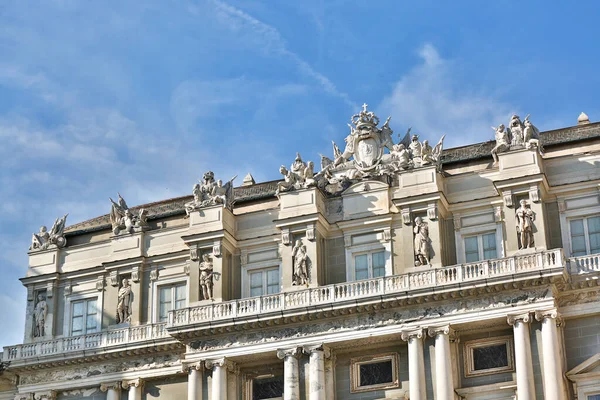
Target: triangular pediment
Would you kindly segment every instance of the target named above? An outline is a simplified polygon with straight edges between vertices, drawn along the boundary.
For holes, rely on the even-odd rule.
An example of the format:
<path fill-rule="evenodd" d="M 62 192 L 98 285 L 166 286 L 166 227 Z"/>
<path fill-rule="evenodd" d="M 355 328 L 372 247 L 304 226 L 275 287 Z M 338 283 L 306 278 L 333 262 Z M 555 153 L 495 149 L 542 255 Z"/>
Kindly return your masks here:
<path fill-rule="evenodd" d="M 600 374 L 600 353 L 597 353 L 580 364 L 571 370 L 566 373 L 567 377 L 572 378 L 581 375 L 592 373 L 596 373 Z"/>

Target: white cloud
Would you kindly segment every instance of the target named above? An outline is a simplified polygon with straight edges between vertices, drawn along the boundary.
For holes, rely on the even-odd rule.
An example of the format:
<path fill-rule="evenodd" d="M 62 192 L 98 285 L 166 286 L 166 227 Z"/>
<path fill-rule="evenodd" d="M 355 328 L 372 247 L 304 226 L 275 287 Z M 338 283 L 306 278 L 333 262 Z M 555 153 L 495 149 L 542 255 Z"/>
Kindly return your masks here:
<path fill-rule="evenodd" d="M 430 44 L 426 44 L 417 52 L 422 62 L 407 73 L 394 85 L 391 93 L 384 98 L 378 108 L 382 116 L 393 115 L 391 126 L 402 136 L 409 126 L 413 127 L 412 132 L 420 135 L 422 139 L 436 140 L 446 133 L 445 145 L 448 147 L 485 141 L 493 138 L 492 126 L 507 121 L 514 107 L 499 100 L 491 93 L 482 88 L 478 90 L 464 86 L 458 86 L 461 81 L 453 76 L 457 70 L 457 62 L 442 58 L 436 48 Z"/>

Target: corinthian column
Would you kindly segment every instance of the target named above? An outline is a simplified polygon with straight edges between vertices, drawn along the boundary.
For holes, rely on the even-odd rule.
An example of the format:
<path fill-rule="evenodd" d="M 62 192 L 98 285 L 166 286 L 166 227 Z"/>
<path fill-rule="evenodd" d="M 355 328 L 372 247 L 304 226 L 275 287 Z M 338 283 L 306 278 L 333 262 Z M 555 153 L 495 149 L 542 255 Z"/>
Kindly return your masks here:
<path fill-rule="evenodd" d="M 508 323 L 513 326 L 515 350 L 516 377 L 517 383 L 517 395 L 519 400 L 535 400 L 536 398 L 533 372 L 529 326 L 530 318 L 529 313 L 515 315 L 509 315 L 507 318 Z"/>
<path fill-rule="evenodd" d="M 211 397 L 213 399 L 227 399 L 227 372 L 228 368 L 233 368 L 234 363 L 224 358 L 216 360 L 209 360 L 205 361 L 206 367 L 213 370 L 212 378 Z"/>
<path fill-rule="evenodd" d="M 121 381 L 114 381 L 116 382 L 102 383 L 101 382 L 100 389 L 101 391 L 107 393 L 106 400 L 120 400 L 121 385 Z"/>
<path fill-rule="evenodd" d="M 310 381 L 309 390 L 309 400 L 327 400 L 327 393 L 325 373 L 325 358 L 330 358 L 330 351 L 326 346 L 322 345 L 310 346 L 304 346 L 304 352 L 309 355 L 309 377 Z"/>
<path fill-rule="evenodd" d="M 563 375 L 563 363 L 560 357 L 557 326 L 561 323 L 560 317 L 555 309 L 542 311 L 535 311 L 535 318 L 542 323 L 541 333 L 542 339 L 544 392 L 544 400 L 559 400 L 565 398 L 565 389 Z"/>
<path fill-rule="evenodd" d="M 408 345 L 409 371 L 409 392 L 411 400 L 426 400 L 426 391 L 423 346 L 423 330 L 419 328 L 415 330 L 402 331 L 401 336 L 402 340 L 407 341 Z"/>
<path fill-rule="evenodd" d="M 450 341 L 450 336 L 454 336 L 454 331 L 447 325 L 445 326 L 429 328 L 428 331 L 429 336 L 435 338 L 435 370 L 436 374 L 435 378 L 436 382 L 435 387 L 436 400 L 454 400 L 454 385 L 451 362 Z"/>
<path fill-rule="evenodd" d="M 143 389 L 143 385 L 144 381 L 140 378 L 132 380 L 126 380 L 122 382 L 123 389 L 128 390 L 128 400 L 141 400 L 142 393 Z"/>
<path fill-rule="evenodd" d="M 278 358 L 284 360 L 284 393 L 283 400 L 300 400 L 299 370 L 298 365 L 298 359 L 302 353 L 302 348 L 298 347 L 290 349 L 281 349 L 277 351 Z"/>
<path fill-rule="evenodd" d="M 203 374 L 205 367 L 204 361 L 202 361 L 192 364 L 187 364 L 183 366 L 183 371 L 188 373 L 188 400 L 202 400 L 203 382 Z"/>

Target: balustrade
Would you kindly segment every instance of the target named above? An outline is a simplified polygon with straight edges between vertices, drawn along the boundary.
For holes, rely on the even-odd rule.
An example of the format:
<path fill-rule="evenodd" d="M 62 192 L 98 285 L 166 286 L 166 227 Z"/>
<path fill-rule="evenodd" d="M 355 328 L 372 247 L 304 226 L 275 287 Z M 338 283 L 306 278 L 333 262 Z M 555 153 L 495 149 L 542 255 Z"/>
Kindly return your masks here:
<path fill-rule="evenodd" d="M 576 274 L 585 273 L 596 272 L 600 272 L 600 254 L 594 254 L 590 255 L 582 256 L 578 257 L 574 257 L 570 259 L 571 267 L 571 272 Z"/>

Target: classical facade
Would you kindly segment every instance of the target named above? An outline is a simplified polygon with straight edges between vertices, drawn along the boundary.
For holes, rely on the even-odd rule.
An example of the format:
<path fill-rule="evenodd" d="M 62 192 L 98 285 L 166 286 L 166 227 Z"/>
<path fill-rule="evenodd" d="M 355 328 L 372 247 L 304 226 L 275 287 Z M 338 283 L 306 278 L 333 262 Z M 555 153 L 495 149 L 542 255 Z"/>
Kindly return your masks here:
<path fill-rule="evenodd" d="M 528 117 L 514 117 L 495 128 L 495 141 L 443 150 L 444 137 L 394 136 L 388 118 L 383 124 L 365 105 L 352 119 L 343 147 L 333 143 L 333 156 L 305 162 L 300 154 L 279 168 L 282 180 L 257 184 L 249 174 L 237 188 L 231 179 L 219 180 L 209 171 L 193 187 L 193 195 L 130 208 L 121 194 L 107 202 L 107 215 L 69 226 L 64 216 L 32 236 L 27 276 L 20 279 L 27 289 L 26 325 L 23 343 L 5 347 L 0 355 L 0 399 L 133 400 L 161 398 L 198 400 L 313 399 L 436 399 L 600 399 L 600 123 L 591 123 L 583 113 L 573 127 L 539 133 Z M 120 192 L 127 198 L 128 187 L 117 187 Z"/>

